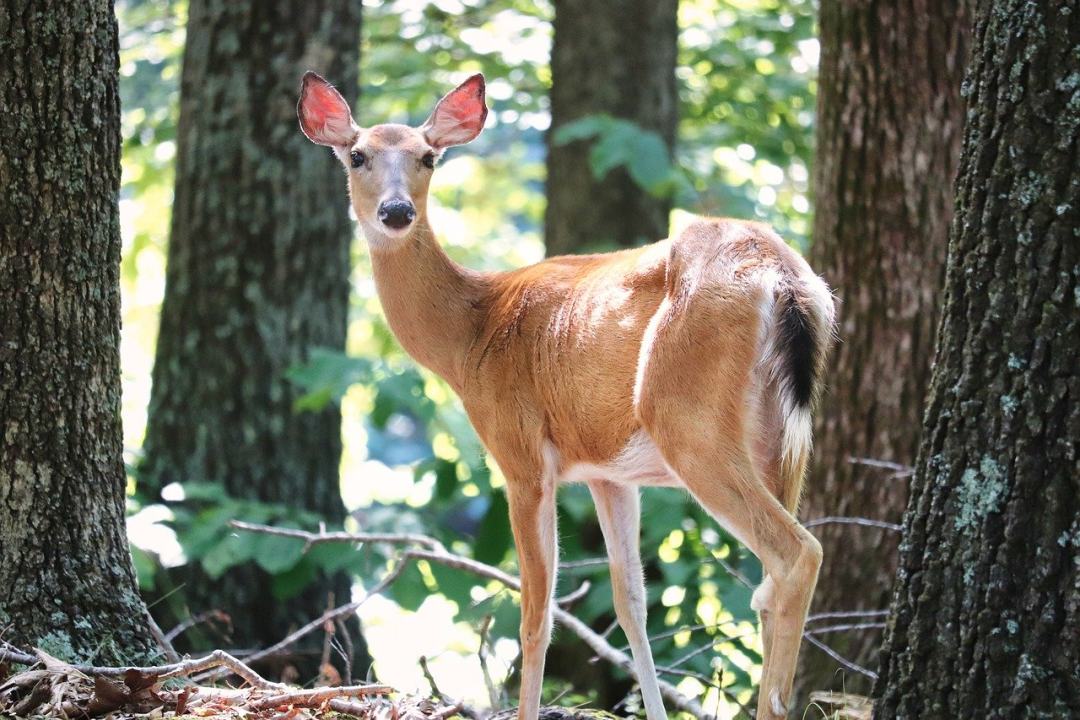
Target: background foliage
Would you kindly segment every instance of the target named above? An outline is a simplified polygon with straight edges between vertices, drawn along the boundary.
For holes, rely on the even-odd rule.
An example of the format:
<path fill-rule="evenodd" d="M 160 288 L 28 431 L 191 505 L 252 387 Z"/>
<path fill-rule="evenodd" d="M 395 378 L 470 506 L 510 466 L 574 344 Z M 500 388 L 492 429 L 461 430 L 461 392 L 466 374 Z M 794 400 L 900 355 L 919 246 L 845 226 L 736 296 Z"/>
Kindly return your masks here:
<path fill-rule="evenodd" d="M 817 53 L 811 0 L 682 0 L 679 76 L 682 119 L 674 158 L 649 134 L 624 121 L 592 116 L 563 129 L 564 139 L 592 137 L 591 161 L 597 176 L 621 164 L 650 192 L 671 194 L 676 201 L 675 226 L 686 212 L 764 218 L 796 245 L 804 244 L 810 226 L 808 189 Z M 536 261 L 542 257 L 543 162 L 552 6 L 523 0 L 366 1 L 357 121 L 420 123 L 440 95 L 469 72 L 485 72 L 492 118 L 479 141 L 450 153 L 434 177 L 432 219 L 454 259 L 473 267 L 498 269 Z M 502 477 L 488 462 L 457 400 L 442 381 L 415 366 L 394 341 L 380 313 L 362 240 L 355 242 L 352 313 L 347 355 L 314 348 L 309 363 L 290 372 L 290 379 L 305 389 L 297 413 L 336 403 L 342 407 L 346 448 L 342 463 L 342 491 L 352 529 L 418 531 L 433 535 L 457 551 L 513 570 L 514 560 Z M 158 311 L 163 290 L 186 4 L 183 0 L 119 0 L 124 148 L 122 197 L 124 423 L 129 465 L 136 466 L 145 422 Z M 643 549 L 649 577 L 650 628 L 658 663 L 691 671 L 703 679 L 681 678 L 691 692 L 701 691 L 703 680 L 725 689 L 705 699 L 733 713 L 730 697 L 745 703 L 761 662 L 747 587 L 735 574 L 756 583 L 758 564 L 678 491 L 648 488 L 643 508 Z M 196 478 L 166 491 L 164 505 L 143 501 L 134 471 L 129 481 L 130 526 L 141 584 L 151 589 L 158 565 L 197 562 L 215 576 L 250 558 L 275 576 L 275 592 L 289 597 L 313 578 L 316 566 L 349 570 L 368 587 L 385 571 L 387 556 L 378 548 L 319 547 L 304 555 L 297 540 L 227 533 L 226 522 L 233 518 L 315 529 L 320 519 L 288 508 L 235 500 Z M 512 663 L 518 621 L 513 597 L 466 575 L 421 563 L 392 587 L 393 606 L 377 603 L 364 618 L 370 629 L 436 605 L 464 623 L 437 672 L 475 661 L 475 626 L 491 614 L 498 658 Z M 559 493 L 562 560 L 572 562 L 592 557 L 599 533 L 586 488 L 569 486 Z M 574 612 L 600 629 L 614 620 L 606 566 L 587 564 L 563 572 L 558 592 L 567 594 L 587 578 L 593 588 Z M 394 682 L 392 650 L 369 638 L 379 675 Z M 713 645 L 721 654 L 695 651 Z"/>

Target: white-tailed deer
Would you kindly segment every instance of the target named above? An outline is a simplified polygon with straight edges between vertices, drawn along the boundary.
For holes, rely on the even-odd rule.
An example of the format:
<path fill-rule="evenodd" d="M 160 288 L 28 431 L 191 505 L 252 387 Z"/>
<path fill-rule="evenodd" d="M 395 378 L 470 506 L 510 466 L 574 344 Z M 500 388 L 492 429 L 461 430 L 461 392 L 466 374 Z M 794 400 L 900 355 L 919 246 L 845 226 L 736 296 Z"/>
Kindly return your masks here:
<path fill-rule="evenodd" d="M 304 75 L 298 112 L 303 133 L 314 142 L 331 147 L 347 169 L 350 199 L 368 242 L 377 290 L 390 326 L 406 351 L 449 383 L 460 396 L 478 434 L 504 474 L 522 582 L 520 640 L 523 657 L 519 718 L 536 720 L 549 636 L 557 557 L 555 493 L 560 482 L 586 482 L 593 496 L 609 554 L 615 610 L 629 643 L 649 720 L 666 718 L 646 631 L 646 607 L 639 551 L 639 485 L 685 487 L 718 522 L 760 558 L 767 576 L 751 601 L 761 618 L 764 656 L 757 718 L 785 718 L 805 619 L 821 560 L 820 544 L 794 518 L 811 443 L 811 408 L 832 334 L 834 307 L 831 293 L 802 258 L 765 225 L 730 220 L 701 219 L 677 236 L 642 248 L 589 256 L 556 257 L 519 270 L 484 274 L 458 266 L 442 250 L 426 217 L 427 193 L 434 165 L 446 147 L 468 143 L 480 133 L 487 114 L 484 79 L 475 74 L 443 98 L 420 128 L 391 124 L 359 128 L 340 94 L 317 74 Z"/>

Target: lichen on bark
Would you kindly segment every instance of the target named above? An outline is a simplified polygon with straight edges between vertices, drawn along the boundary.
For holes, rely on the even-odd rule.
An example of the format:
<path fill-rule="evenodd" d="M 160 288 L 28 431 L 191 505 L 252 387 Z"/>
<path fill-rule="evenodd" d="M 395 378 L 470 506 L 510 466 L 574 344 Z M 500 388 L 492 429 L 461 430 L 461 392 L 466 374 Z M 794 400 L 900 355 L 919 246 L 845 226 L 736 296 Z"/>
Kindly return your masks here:
<path fill-rule="evenodd" d="M 339 487 L 340 413 L 335 406 L 320 412 L 294 412 L 298 391 L 285 374 L 318 346 L 343 350 L 347 322 L 352 226 L 344 196 L 345 176 L 330 152 L 313 146 L 299 131 L 295 111 L 301 76 L 312 69 L 332 80 L 351 103 L 358 89 L 360 0 L 265 1 L 191 0 L 182 75 L 176 179 L 166 281 L 143 458 L 138 480 L 150 492 L 177 481 L 217 484 L 232 497 L 282 504 L 318 513 L 334 524 L 345 517 Z M 165 578 L 184 586 L 159 608 L 164 625 L 213 608 L 232 616 L 232 641 L 246 647 L 270 645 L 325 608 L 329 591 L 341 600 L 350 596 L 349 578 L 314 576 L 304 594 L 284 600 L 274 596 L 274 578 L 253 563 L 235 567 L 219 579 L 200 571 L 197 559 Z M 316 673 L 320 647 L 302 656 L 305 678 Z M 369 662 L 358 641 L 357 673 Z"/>
<path fill-rule="evenodd" d="M 66 659 L 104 664 L 147 661 L 158 652 L 150 641 L 145 608 L 137 592 L 125 531 L 125 474 L 120 421 L 119 298 L 120 233 L 117 200 L 120 178 L 120 115 L 118 93 L 118 36 L 111 2 L 58 1 L 47 11 L 17 0 L 0 4 L 0 188 L 0 389 L 0 602 L 4 640 L 26 647 L 40 646 Z"/>
<path fill-rule="evenodd" d="M 1075 717 L 1080 708 L 1080 563 L 1069 539 L 1080 515 L 1080 318 L 1074 299 L 1080 284 L 1080 174 L 1077 72 L 1080 68 L 1080 16 L 1071 0 L 996 0 L 979 3 L 975 15 L 971 64 L 964 86 L 969 105 L 946 273 L 946 294 L 922 442 L 905 523 L 900 565 L 877 688 L 877 718 L 971 717 Z"/>
<path fill-rule="evenodd" d="M 959 159 L 963 116 L 961 84 L 967 53 L 970 18 L 964 0 L 882 3 L 871 0 L 821 0 L 820 11 L 821 63 L 819 77 L 814 230 L 809 262 L 838 295 L 840 340 L 831 354 L 815 428 L 815 446 L 800 515 L 807 520 L 827 516 L 861 516 L 899 524 L 907 501 L 908 478 L 851 459 L 873 459 L 911 466 L 915 460 L 938 320 L 945 254 L 953 202 L 952 185 Z M 878 611 L 887 606 L 895 572 L 898 535 L 885 529 L 828 523 L 813 529 L 823 545 L 824 559 L 811 612 Z M 807 642 L 800 653 L 797 707 L 805 707 L 810 692 L 828 690 L 867 693 L 872 681 L 844 669 L 834 658 Z M 881 632 L 865 627 L 822 638 L 832 649 L 853 662 L 873 669 L 877 662 Z"/>

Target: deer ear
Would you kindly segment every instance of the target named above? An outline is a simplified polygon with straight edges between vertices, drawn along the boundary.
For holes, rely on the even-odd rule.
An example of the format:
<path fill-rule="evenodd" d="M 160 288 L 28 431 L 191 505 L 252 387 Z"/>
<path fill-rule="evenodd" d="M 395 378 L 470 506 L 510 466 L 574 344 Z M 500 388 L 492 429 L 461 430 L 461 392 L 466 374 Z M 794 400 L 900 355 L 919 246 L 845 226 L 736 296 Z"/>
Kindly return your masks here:
<path fill-rule="evenodd" d="M 485 82 L 482 74 L 477 74 L 470 77 L 441 99 L 429 118 L 420 128 L 426 140 L 433 148 L 440 150 L 451 146 L 465 144 L 476 138 L 482 130 L 488 111 L 485 101 Z"/>
<path fill-rule="evenodd" d="M 355 140 L 360 129 L 353 120 L 348 104 L 337 90 L 317 73 L 309 71 L 303 76 L 300 98 L 297 107 L 297 113 L 302 131 L 312 142 L 333 147 L 349 147 Z"/>

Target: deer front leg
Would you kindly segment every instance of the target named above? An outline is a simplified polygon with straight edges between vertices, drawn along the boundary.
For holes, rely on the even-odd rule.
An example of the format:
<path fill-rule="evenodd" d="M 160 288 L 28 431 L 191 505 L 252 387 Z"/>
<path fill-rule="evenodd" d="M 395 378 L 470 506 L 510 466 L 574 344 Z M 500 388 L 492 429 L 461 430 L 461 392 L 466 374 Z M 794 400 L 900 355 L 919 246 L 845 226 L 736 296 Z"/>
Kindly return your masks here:
<path fill-rule="evenodd" d="M 520 720 L 537 720 L 539 711 L 546 652 L 549 644 L 552 626 L 552 596 L 554 591 L 557 559 L 555 484 L 553 479 L 546 478 L 515 482 L 508 477 L 508 495 L 511 523 L 517 551 L 521 580 L 521 617 L 520 638 L 522 657 L 522 669 L 518 716 Z"/>
<path fill-rule="evenodd" d="M 608 551 L 615 609 L 617 618 L 630 644 L 648 720 L 664 720 L 666 715 L 661 697 L 646 627 L 646 604 L 645 587 L 639 548 L 640 518 L 640 496 L 637 488 L 604 481 L 596 481 L 589 484 Z"/>

